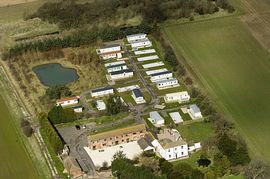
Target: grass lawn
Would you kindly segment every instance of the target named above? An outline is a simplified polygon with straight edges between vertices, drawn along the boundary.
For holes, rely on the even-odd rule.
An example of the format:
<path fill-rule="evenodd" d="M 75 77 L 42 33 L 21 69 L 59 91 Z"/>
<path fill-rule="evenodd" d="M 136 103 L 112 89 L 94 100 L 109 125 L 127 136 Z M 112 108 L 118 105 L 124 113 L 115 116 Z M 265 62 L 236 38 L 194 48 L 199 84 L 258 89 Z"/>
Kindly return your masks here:
<path fill-rule="evenodd" d="M 186 163 L 193 167 L 193 168 L 197 168 L 198 167 L 197 162 L 197 161 L 200 157 L 202 153 L 201 151 L 198 151 L 194 153 L 189 158 L 185 159 L 172 162 L 173 165 L 177 165 L 179 163 Z"/>
<path fill-rule="evenodd" d="M 270 107 L 269 103 L 270 99 L 270 55 L 263 49 L 237 17 L 228 17 L 202 22 L 198 22 L 172 26 L 168 26 L 162 29 L 164 33 L 173 46 L 177 54 L 185 57 L 187 63 L 208 93 L 218 106 L 229 118 L 234 119 L 236 126 L 248 144 L 252 156 L 263 158 L 270 161 L 270 141 L 268 138 L 270 135 L 269 125 Z"/>
<path fill-rule="evenodd" d="M 0 122 L 0 139 L 1 143 L 0 147 L 1 151 L 0 156 L 1 160 L 0 165 L 1 170 L 0 174 L 0 178 L 4 178 L 13 179 L 20 178 L 35 179 L 39 177 L 35 168 L 26 150 L 24 145 L 21 140 L 13 123 L 14 122 L 12 119 L 8 109 L 2 97 L 0 95 L 0 115 L 1 113 Z"/>
<path fill-rule="evenodd" d="M 194 123 L 183 125 L 180 124 L 177 128 L 181 135 L 187 142 L 191 141 L 196 142 L 201 142 L 205 140 L 209 137 L 213 135 L 214 133 L 213 129 L 212 128 L 210 123 L 200 122 L 196 122 Z"/>

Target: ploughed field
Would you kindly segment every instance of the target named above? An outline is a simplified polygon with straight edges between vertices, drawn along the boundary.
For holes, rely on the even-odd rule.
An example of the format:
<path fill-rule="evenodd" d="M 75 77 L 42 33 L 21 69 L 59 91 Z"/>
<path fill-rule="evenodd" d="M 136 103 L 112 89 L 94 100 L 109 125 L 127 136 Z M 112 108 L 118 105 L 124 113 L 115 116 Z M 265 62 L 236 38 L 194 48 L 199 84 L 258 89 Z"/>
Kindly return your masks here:
<path fill-rule="evenodd" d="M 248 30 L 242 23 L 238 17 L 229 17 L 200 22 L 190 23 L 164 27 L 163 31 L 166 36 L 173 46 L 177 54 L 183 56 L 188 64 L 202 83 L 202 85 L 217 104 L 225 113 L 228 117 L 234 120 L 238 129 L 247 142 L 253 157 L 260 157 L 270 161 L 270 139 L 269 141 L 270 132 L 269 128 L 270 124 L 270 56 L 255 39 Z"/>
<path fill-rule="evenodd" d="M 13 122 L 7 107 L 2 97 L 0 95 L 0 160 L 1 158 L 0 167 L 0 179 L 34 179 L 39 178 L 37 174 L 33 164 L 25 149 L 23 144 L 19 138 L 17 134 L 14 122 Z"/>

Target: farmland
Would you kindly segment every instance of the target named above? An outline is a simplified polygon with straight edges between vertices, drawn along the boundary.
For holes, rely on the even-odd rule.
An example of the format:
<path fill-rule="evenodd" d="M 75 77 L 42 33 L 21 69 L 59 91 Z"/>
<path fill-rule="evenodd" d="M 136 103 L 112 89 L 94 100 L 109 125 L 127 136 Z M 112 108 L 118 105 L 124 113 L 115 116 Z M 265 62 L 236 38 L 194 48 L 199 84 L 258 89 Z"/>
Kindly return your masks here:
<path fill-rule="evenodd" d="M 245 139 L 249 147 L 251 153 L 253 157 L 259 157 L 270 161 L 270 142 L 267 137 L 270 135 L 269 126 L 270 107 L 269 103 L 270 97 L 270 55 L 261 46 L 247 29 L 245 25 L 243 25 L 238 17 L 228 17 L 203 22 L 199 22 L 176 25 L 163 28 L 164 33 L 173 46 L 178 55 L 184 56 L 186 62 L 192 70 L 212 99 L 227 117 L 234 120 L 239 131 Z"/>
<path fill-rule="evenodd" d="M 24 148 L 24 144 L 21 141 L 18 136 L 9 112 L 7 107 L 2 97 L 0 95 L 0 102 L 1 106 L 0 111 L 1 115 L 0 120 L 0 128 L 1 126 L 0 134 L 1 146 L 0 144 L 1 151 L 0 155 L 1 159 L 1 161 L 0 168 L 1 166 L 0 178 L 10 178 L 8 179 L 23 178 L 31 179 L 38 178 L 37 174 L 33 164 L 26 151 Z"/>

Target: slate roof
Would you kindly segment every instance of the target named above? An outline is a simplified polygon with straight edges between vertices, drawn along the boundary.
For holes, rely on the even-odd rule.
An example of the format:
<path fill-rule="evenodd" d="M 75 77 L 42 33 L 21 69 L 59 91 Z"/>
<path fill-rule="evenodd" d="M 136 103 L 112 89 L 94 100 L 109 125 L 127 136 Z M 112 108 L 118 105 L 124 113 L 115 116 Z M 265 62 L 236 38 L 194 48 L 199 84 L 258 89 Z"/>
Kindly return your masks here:
<path fill-rule="evenodd" d="M 151 75 L 153 78 L 153 76 L 157 76 L 165 74 L 169 74 L 173 72 L 170 71 L 166 71 L 157 73 Z"/>
<path fill-rule="evenodd" d="M 132 90 L 134 95 L 135 95 L 136 98 L 143 97 L 143 96 L 140 90 L 138 89 L 134 89 Z"/>
<path fill-rule="evenodd" d="M 116 71 L 109 73 L 112 75 L 116 75 L 124 73 L 134 72 L 133 71 L 132 69 L 123 69 L 125 70 Z"/>
<path fill-rule="evenodd" d="M 91 92 L 93 93 L 107 90 L 113 89 L 113 88 L 109 86 L 107 87 L 100 88 L 96 89 L 93 89 Z"/>

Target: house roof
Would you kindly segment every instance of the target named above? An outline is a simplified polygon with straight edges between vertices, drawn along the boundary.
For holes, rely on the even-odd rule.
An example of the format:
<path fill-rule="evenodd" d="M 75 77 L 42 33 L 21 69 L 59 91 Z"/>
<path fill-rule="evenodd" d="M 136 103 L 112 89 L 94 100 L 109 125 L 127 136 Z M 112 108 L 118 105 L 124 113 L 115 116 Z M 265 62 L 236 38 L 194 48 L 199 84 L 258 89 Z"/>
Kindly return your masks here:
<path fill-rule="evenodd" d="M 71 100 L 77 100 L 80 98 L 78 96 L 74 96 L 72 97 L 62 98 L 57 100 L 57 103 L 59 103 Z"/>
<path fill-rule="evenodd" d="M 200 112 L 200 111 L 199 107 L 195 104 L 191 104 L 193 105 L 190 105 L 190 109 L 195 113 Z"/>
<path fill-rule="evenodd" d="M 135 34 L 127 35 L 127 38 L 129 38 L 133 37 L 147 35 L 143 33 L 137 33 L 139 34 Z"/>
<path fill-rule="evenodd" d="M 130 133 L 137 132 L 142 130 L 146 130 L 146 128 L 144 124 L 138 124 L 140 125 L 136 125 L 124 128 L 112 130 L 110 131 L 100 133 L 92 135 L 89 136 L 89 139 L 93 141 L 103 139 L 112 137 L 119 136 Z"/>
<path fill-rule="evenodd" d="M 187 143 L 187 142 L 183 140 L 177 140 L 179 141 L 165 143 L 163 144 L 163 148 L 166 149 L 172 148 L 184 145 L 188 144 Z"/>
<path fill-rule="evenodd" d="M 125 62 L 124 64 L 119 64 L 108 66 L 107 65 L 107 69 L 118 67 L 122 66 L 126 66 Z"/>
<path fill-rule="evenodd" d="M 114 47 L 120 47 L 118 46 L 122 47 L 121 46 L 120 44 L 108 44 L 110 45 L 106 45 L 100 48 L 100 49 L 104 49 Z"/>
<path fill-rule="evenodd" d="M 173 113 L 169 113 L 170 117 L 176 122 L 182 122 L 183 120 L 180 114 L 178 113 L 180 112 L 171 112 Z"/>
<path fill-rule="evenodd" d="M 163 72 L 156 73 L 149 75 L 153 77 L 153 76 L 157 76 L 167 74 L 173 73 L 170 71 L 165 71 Z"/>
<path fill-rule="evenodd" d="M 161 116 L 157 111 L 153 111 L 148 114 L 150 114 L 150 118 L 154 120 L 155 122 L 160 121 L 164 121 L 163 117 L 161 117 Z"/>
<path fill-rule="evenodd" d="M 168 79 L 156 81 L 157 84 L 168 82 L 175 81 L 179 81 L 175 78 L 172 78 Z"/>
<path fill-rule="evenodd" d="M 125 70 L 116 71 L 109 73 L 112 75 L 116 75 L 124 73 L 134 72 L 133 71 L 132 69 L 123 69 Z"/>
<path fill-rule="evenodd" d="M 79 106 L 75 106 L 71 108 L 75 109 L 79 109 L 84 107 L 81 105 Z"/>
<path fill-rule="evenodd" d="M 91 91 L 93 93 L 103 91 L 114 89 L 113 88 L 109 86 L 107 87 L 106 87 L 94 89 Z"/>
<path fill-rule="evenodd" d="M 141 148 L 142 149 L 144 150 L 145 149 L 150 146 L 153 147 L 153 145 L 151 143 L 152 140 L 147 136 L 145 136 L 145 137 L 138 140 L 137 142 L 138 144 Z"/>
<path fill-rule="evenodd" d="M 132 90 L 134 95 L 135 95 L 136 98 L 140 97 L 144 97 L 143 96 L 140 90 L 140 89 L 134 89 Z"/>

